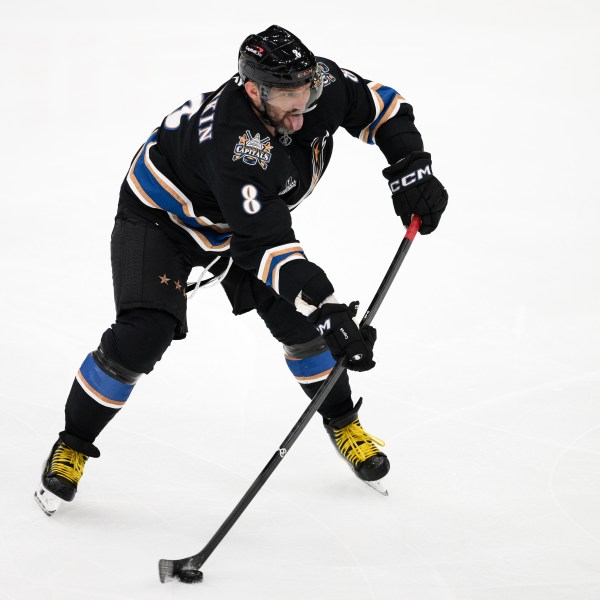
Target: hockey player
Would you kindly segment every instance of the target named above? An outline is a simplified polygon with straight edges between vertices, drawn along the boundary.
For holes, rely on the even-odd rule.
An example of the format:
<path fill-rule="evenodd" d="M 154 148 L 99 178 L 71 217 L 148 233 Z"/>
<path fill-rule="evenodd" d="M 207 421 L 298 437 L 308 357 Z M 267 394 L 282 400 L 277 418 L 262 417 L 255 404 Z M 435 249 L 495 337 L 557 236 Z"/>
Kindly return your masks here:
<path fill-rule="evenodd" d="M 312 262 L 292 229 L 291 212 L 315 189 L 331 158 L 334 132 L 341 127 L 364 142 L 377 145 L 390 165 L 383 172 L 391 188 L 394 209 L 407 227 L 414 213 L 422 218 L 421 234 L 434 231 L 447 204 L 447 192 L 432 173 L 431 159 L 414 124 L 412 108 L 394 89 L 368 80 L 326 58 L 315 57 L 295 35 L 276 25 L 246 39 L 239 50 L 237 74 L 217 88 L 185 103 L 168 115 L 138 150 L 122 185 L 111 245 L 116 321 L 101 337 L 99 346 L 83 360 L 65 404 L 65 427 L 50 451 L 35 498 L 47 514 L 52 514 L 61 500 L 73 501 L 87 458 L 101 456 L 94 440 L 124 405 L 141 375 L 150 373 L 172 341 L 186 337 L 187 280 L 193 266 L 204 266 L 223 287 L 237 316 L 255 309 L 275 338 L 283 344 L 287 366 L 311 399 L 339 357 L 347 356 L 349 370 L 362 371 L 373 368 L 374 328 L 359 329 L 355 322 L 356 304 L 344 304 L 335 297 L 333 284 L 320 266 Z M 389 460 L 378 447 L 383 444 L 364 430 L 358 418 L 361 400 L 354 404 L 347 374 L 342 376 L 320 409 L 326 429 L 338 451 L 361 480 L 378 481 L 389 471 Z"/>

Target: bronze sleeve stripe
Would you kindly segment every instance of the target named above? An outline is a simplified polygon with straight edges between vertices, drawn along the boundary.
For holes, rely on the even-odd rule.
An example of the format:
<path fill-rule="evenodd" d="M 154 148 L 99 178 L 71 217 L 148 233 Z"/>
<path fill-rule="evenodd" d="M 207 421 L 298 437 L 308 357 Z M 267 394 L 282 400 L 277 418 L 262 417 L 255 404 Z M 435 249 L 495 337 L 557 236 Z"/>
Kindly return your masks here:
<path fill-rule="evenodd" d="M 220 233 L 228 233 L 232 229 L 222 227 L 211 223 L 200 217 L 196 217 L 190 210 L 191 201 L 183 196 L 174 186 L 154 165 L 151 161 L 149 155 L 151 147 L 156 146 L 156 141 L 148 146 L 144 158 L 144 163 L 154 178 L 162 188 L 180 204 L 184 213 L 187 217 L 195 220 L 201 225 L 212 229 Z"/>
<path fill-rule="evenodd" d="M 160 206 L 153 201 L 150 197 L 144 190 L 137 179 L 134 173 L 135 166 L 136 166 L 142 152 L 144 148 L 142 148 L 134 160 L 130 169 L 129 174 L 131 181 L 135 187 L 137 191 L 146 201 L 150 205 L 158 209 L 162 210 Z"/>
<path fill-rule="evenodd" d="M 374 141 L 376 134 L 381 125 L 387 121 L 394 112 L 398 106 L 402 102 L 402 98 L 400 95 L 396 95 L 390 106 L 383 116 L 382 116 L 380 120 L 372 132 L 372 137 Z"/>
<path fill-rule="evenodd" d="M 296 252 L 303 252 L 303 248 L 300 246 L 295 246 L 276 251 L 270 253 L 264 268 L 262 272 L 259 277 L 262 281 L 266 283 L 268 276 L 270 272 L 271 264 L 274 258 L 283 254 L 292 254 Z"/>
<path fill-rule="evenodd" d="M 213 245 L 208 238 L 207 238 L 199 231 L 188 226 L 176 216 L 170 213 L 171 219 L 175 221 L 179 225 L 187 231 L 194 237 L 198 238 L 203 246 L 213 249 L 224 249 L 230 247 L 231 239 L 229 238 L 223 243 L 217 245 Z"/>

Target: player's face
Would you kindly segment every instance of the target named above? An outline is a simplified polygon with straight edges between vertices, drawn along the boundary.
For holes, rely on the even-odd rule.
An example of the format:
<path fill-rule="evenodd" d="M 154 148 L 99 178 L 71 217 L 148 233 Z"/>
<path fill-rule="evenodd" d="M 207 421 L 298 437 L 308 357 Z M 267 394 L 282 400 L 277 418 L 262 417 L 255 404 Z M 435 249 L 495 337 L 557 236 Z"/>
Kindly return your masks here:
<path fill-rule="evenodd" d="M 269 92 L 266 102 L 272 106 L 284 112 L 303 111 L 306 109 L 308 101 L 310 97 L 310 83 L 302 86 L 294 88 L 280 88 L 274 87 Z"/>
<path fill-rule="evenodd" d="M 267 114 L 278 132 L 282 134 L 290 134 L 296 132 L 302 127 L 304 118 L 302 113 L 306 110 L 311 94 L 311 85 L 307 84 L 297 88 L 272 88 L 270 91 L 265 103 Z"/>

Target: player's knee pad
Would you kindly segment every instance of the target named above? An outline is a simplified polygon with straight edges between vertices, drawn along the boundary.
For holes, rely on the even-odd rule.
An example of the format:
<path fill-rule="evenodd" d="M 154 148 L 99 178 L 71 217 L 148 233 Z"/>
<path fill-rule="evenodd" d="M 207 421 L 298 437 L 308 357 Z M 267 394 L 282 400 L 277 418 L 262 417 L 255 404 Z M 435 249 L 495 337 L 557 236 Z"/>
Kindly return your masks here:
<path fill-rule="evenodd" d="M 321 382 L 326 379 L 335 364 L 335 362 L 326 344 L 321 336 L 317 336 L 306 342 L 289 345 L 284 345 L 284 349 L 286 362 L 290 370 L 299 383 L 303 385 L 308 385 L 314 383 Z"/>
<path fill-rule="evenodd" d="M 310 343 L 317 334 L 314 326 L 287 301 L 280 297 L 274 297 L 265 302 L 256 309 L 258 314 L 263 320 L 271 333 L 279 342 L 285 345 L 292 345 L 302 342 Z"/>
<path fill-rule="evenodd" d="M 141 376 L 143 374 L 130 370 L 116 362 L 116 361 L 106 354 L 101 343 L 97 349 L 90 354 L 99 367 L 106 373 L 115 379 L 125 384 L 131 385 L 135 385 Z"/>
<path fill-rule="evenodd" d="M 103 334 L 100 345 L 102 352 L 111 362 L 120 366 L 123 372 L 144 373 L 150 373 L 173 340 L 177 325 L 175 317 L 163 311 L 151 309 L 131 309 L 119 315 L 115 323 Z"/>
<path fill-rule="evenodd" d="M 73 430 L 75 423 L 87 425 L 101 421 L 102 425 L 97 434 L 115 412 L 124 406 L 141 374 L 130 370 L 118 363 L 105 353 L 101 343 L 98 349 L 88 354 L 76 375 L 76 380 L 68 399 L 66 408 L 67 420 L 67 428 Z M 90 402 L 90 398 L 95 402 Z"/>
<path fill-rule="evenodd" d="M 176 319 L 163 311 L 144 309 L 136 309 L 120 314 L 115 322 L 102 336 L 99 347 L 87 356 L 77 374 L 76 379 L 85 394 L 97 402 L 90 405 L 98 411 L 98 405 L 111 409 L 118 410 L 125 404 L 135 385 L 143 373 L 149 373 L 172 341 L 177 323 Z"/>

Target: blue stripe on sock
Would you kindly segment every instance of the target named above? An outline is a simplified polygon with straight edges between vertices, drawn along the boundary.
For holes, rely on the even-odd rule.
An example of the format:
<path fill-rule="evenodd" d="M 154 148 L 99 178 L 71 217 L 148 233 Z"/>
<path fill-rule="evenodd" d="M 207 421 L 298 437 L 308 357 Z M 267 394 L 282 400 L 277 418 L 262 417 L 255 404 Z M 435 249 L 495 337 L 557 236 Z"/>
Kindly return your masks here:
<path fill-rule="evenodd" d="M 326 349 L 326 351 L 317 355 L 297 360 L 292 360 L 286 357 L 286 362 L 290 370 L 295 377 L 311 377 L 319 374 L 331 369 L 335 365 L 335 361 L 332 356 L 330 351 Z"/>
<path fill-rule="evenodd" d="M 119 402 L 125 402 L 131 393 L 135 384 L 125 384 L 115 379 L 104 372 L 97 364 L 90 353 L 84 361 L 80 369 L 81 374 L 90 386 L 101 395 L 111 400 Z"/>

